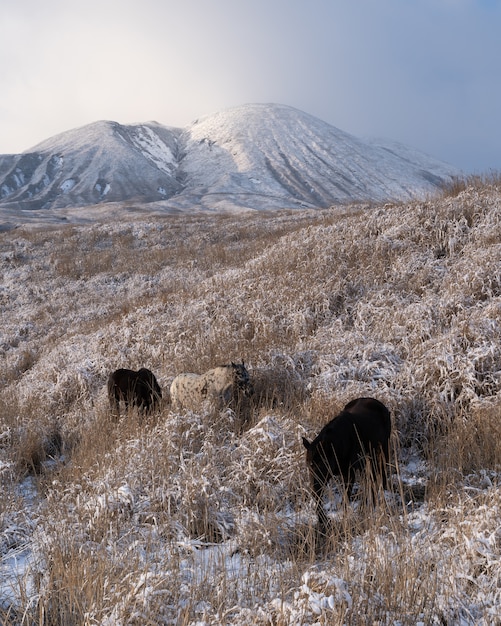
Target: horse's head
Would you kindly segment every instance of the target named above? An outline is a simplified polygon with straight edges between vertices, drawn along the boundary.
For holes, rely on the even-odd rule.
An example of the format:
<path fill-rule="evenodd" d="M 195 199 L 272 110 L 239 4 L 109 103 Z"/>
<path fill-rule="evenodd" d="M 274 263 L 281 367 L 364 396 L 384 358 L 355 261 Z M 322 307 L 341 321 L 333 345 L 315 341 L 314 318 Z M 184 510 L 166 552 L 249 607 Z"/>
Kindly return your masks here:
<path fill-rule="evenodd" d="M 248 397 L 252 395 L 253 391 L 253 387 L 250 378 L 249 374 L 245 366 L 243 360 L 241 364 L 231 363 L 231 366 L 233 370 L 234 384 L 237 390 L 243 394 Z"/>
<path fill-rule="evenodd" d="M 303 436 L 303 444 L 306 450 L 306 463 L 309 471 L 311 484 L 314 492 L 319 495 L 323 487 L 328 480 L 331 473 L 329 460 L 327 457 L 325 449 L 321 441 L 315 440 L 312 443 Z"/>

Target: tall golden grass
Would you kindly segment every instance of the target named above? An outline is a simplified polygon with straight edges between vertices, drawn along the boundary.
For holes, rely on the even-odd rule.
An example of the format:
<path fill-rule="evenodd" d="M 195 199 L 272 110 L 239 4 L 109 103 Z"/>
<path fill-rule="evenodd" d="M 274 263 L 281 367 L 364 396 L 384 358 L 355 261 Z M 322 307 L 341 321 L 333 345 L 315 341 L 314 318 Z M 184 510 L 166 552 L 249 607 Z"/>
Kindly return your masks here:
<path fill-rule="evenodd" d="M 167 217 L 125 223 L 33 229 L 25 227 L 0 234 L 0 258 L 3 276 L 0 390 L 0 546 L 5 560 L 15 550 L 30 550 L 29 567 L 14 582 L 16 601 L 0 601 L 0 619 L 7 624 L 389 624 L 488 623 L 499 607 L 499 534 L 501 442 L 501 209 L 499 176 L 463 183 L 437 198 L 405 205 L 357 206 L 315 211 Z M 315 521 L 300 436 L 316 434 L 351 398 L 363 395 L 377 396 L 391 408 L 394 425 L 393 483 L 384 503 L 374 509 L 357 506 L 335 513 L 335 488 L 328 498 L 334 528 L 321 555 L 312 550 Z M 243 357 L 258 390 L 249 420 L 243 426 L 231 411 L 174 413 L 168 402 L 168 384 L 179 371 L 199 371 Z M 164 403 L 158 415 L 142 416 L 133 411 L 117 423 L 110 419 L 105 389 L 107 374 L 116 367 L 152 368 L 164 390 Z"/>

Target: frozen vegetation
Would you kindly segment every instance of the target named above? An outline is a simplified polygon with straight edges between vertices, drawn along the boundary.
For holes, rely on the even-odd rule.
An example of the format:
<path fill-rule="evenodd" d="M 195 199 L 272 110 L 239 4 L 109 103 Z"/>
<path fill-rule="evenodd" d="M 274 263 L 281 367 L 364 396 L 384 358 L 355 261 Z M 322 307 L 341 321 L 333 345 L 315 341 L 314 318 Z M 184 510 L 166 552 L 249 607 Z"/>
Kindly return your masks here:
<path fill-rule="evenodd" d="M 0 391 L 0 623 L 22 625 L 308 625 L 499 625 L 501 610 L 501 191 L 497 180 L 480 181 L 453 194 L 406 204 L 356 205 L 320 210 L 152 217 L 77 225 L 27 226 L 0 233 L 1 378 Z M 300 437 L 312 437 L 349 399 L 368 395 L 379 398 L 391 409 L 393 419 L 392 480 L 383 502 L 373 509 L 357 503 L 343 511 L 335 484 L 325 500 L 333 529 L 321 551 L 313 547 L 315 519 Z M 213 366 L 243 358 L 255 382 L 256 394 L 245 421 L 231 411 L 175 412 L 168 401 L 169 382 L 181 371 L 203 372 Z M 112 421 L 105 391 L 107 375 L 117 367 L 152 369 L 165 393 L 160 413 L 143 417 L 134 412 Z"/>

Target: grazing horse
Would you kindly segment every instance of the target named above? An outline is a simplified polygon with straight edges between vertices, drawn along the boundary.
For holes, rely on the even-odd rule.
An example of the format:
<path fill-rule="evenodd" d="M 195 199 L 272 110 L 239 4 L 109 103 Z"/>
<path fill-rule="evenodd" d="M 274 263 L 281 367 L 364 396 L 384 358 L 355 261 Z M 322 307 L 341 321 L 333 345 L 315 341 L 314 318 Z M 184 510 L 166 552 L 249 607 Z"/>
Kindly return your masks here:
<path fill-rule="evenodd" d="M 149 412 L 157 408 L 162 397 L 161 389 L 154 375 L 149 369 L 142 368 L 137 371 L 126 369 L 119 369 L 110 374 L 108 381 L 108 394 L 111 410 L 119 414 L 120 401 L 124 402 L 126 410 L 131 406 L 137 406 L 141 412 Z"/>
<path fill-rule="evenodd" d="M 374 494 L 377 481 L 381 481 L 383 489 L 386 485 L 386 467 L 389 456 L 389 442 L 391 431 L 391 416 L 386 406 L 374 398 L 358 398 L 348 403 L 338 415 L 324 427 L 312 442 L 303 437 L 303 443 L 306 449 L 306 459 L 310 474 L 320 529 L 325 530 L 327 525 L 327 517 L 322 505 L 322 494 L 330 478 L 337 476 L 341 478 L 347 498 L 350 499 L 356 474 L 367 472 Z"/>
<path fill-rule="evenodd" d="M 171 402 L 177 408 L 198 408 L 206 399 L 218 408 L 234 405 L 238 405 L 242 395 L 249 397 L 252 393 L 252 386 L 247 369 L 246 370 L 243 360 L 241 364 L 232 363 L 211 369 L 201 375 L 190 373 L 179 374 L 173 381 L 170 388 Z"/>

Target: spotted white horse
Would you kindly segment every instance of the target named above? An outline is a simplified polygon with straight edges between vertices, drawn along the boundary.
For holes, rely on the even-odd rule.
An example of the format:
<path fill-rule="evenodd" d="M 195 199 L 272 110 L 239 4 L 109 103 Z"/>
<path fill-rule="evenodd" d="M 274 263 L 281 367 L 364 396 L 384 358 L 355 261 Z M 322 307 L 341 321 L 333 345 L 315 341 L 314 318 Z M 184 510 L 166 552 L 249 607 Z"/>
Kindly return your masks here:
<path fill-rule="evenodd" d="M 252 386 L 247 368 L 246 370 L 243 360 L 241 364 L 232 363 L 211 369 L 201 375 L 190 373 L 179 374 L 173 381 L 170 388 L 171 404 L 176 408 L 198 409 L 205 401 L 209 401 L 211 405 L 219 409 L 238 404 L 242 396 L 249 397 L 252 393 Z"/>

